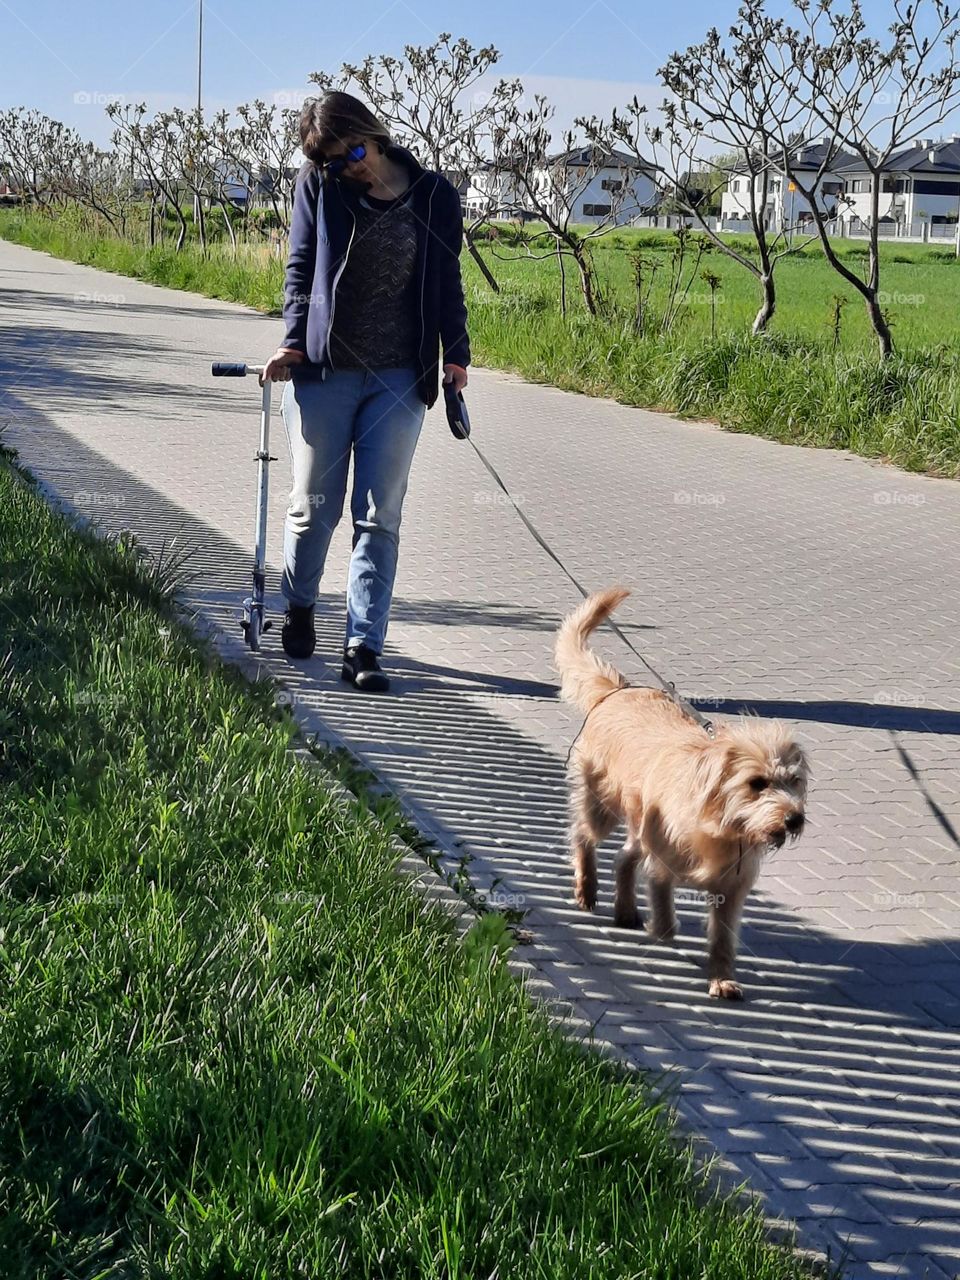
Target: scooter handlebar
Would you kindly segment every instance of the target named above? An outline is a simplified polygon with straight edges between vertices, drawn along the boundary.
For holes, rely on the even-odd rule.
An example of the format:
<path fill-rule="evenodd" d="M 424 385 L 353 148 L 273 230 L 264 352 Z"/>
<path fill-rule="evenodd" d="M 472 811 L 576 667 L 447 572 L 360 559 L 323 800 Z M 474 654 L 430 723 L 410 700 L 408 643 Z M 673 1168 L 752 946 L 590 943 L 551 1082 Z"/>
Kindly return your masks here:
<path fill-rule="evenodd" d="M 227 362 L 219 361 L 212 364 L 212 376 L 227 377 L 243 377 L 249 374 L 260 374 L 264 366 L 252 365 L 239 362 Z"/>

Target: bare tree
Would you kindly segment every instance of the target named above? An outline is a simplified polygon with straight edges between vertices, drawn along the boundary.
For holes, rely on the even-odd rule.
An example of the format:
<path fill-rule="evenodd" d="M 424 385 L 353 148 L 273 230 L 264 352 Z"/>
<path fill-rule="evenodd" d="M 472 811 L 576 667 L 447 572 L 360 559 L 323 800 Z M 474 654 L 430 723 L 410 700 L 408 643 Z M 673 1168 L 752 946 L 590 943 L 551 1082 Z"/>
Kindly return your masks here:
<path fill-rule="evenodd" d="M 712 73 L 735 74 L 751 95 L 750 105 L 764 104 L 768 110 L 746 113 L 732 100 L 724 124 L 754 129 L 754 150 L 785 174 L 806 202 L 828 263 L 862 296 L 883 357 L 891 355 L 893 347 L 889 324 L 880 304 L 879 209 L 882 183 L 891 157 L 919 132 L 942 122 L 960 100 L 960 70 L 955 47 L 960 28 L 956 11 L 941 0 L 893 0 L 893 20 L 886 45 L 868 33 L 858 0 L 841 12 L 832 0 L 792 0 L 799 26 L 766 15 L 763 0 L 744 0 L 726 43 L 714 28 L 702 45 L 672 58 L 662 73 L 691 113 L 706 111 L 701 63 Z M 819 196 L 821 182 L 843 152 L 857 157 L 871 174 L 870 211 L 867 222 L 868 268 L 865 277 L 846 265 L 833 248 L 829 234 L 833 215 Z M 812 173 L 800 164 L 794 143 L 798 133 L 806 138 L 823 135 L 821 162 Z"/>
<path fill-rule="evenodd" d="M 158 123 L 166 130 L 168 141 L 168 159 L 172 164 L 177 181 L 182 182 L 192 194 L 197 234 L 201 252 L 206 252 L 207 238 L 204 199 L 208 197 L 214 183 L 215 173 L 212 139 L 204 121 L 202 108 L 193 108 L 189 113 L 176 106 L 172 111 L 158 115 Z"/>
<path fill-rule="evenodd" d="M 266 194 L 281 229 L 286 233 L 289 228 L 296 174 L 294 170 L 293 158 L 300 145 L 299 123 L 300 109 L 269 106 L 256 98 L 253 103 L 240 105 L 235 112 L 243 122 L 236 132 L 237 152 L 248 159 L 255 178 L 255 194 Z"/>
<path fill-rule="evenodd" d="M 837 11 L 831 0 L 820 0 L 820 7 L 812 13 L 806 0 L 793 0 L 801 19 L 800 28 L 786 28 L 776 45 L 768 41 L 765 50 L 768 74 L 781 69 L 783 52 L 789 52 L 798 62 L 789 79 L 798 74 L 809 108 L 811 126 L 815 121 L 828 135 L 832 144 L 856 155 L 871 173 L 871 203 L 868 223 L 869 267 L 866 281 L 833 253 L 822 213 L 814 206 L 815 223 L 829 262 L 862 296 L 883 357 L 891 355 L 893 346 L 890 330 L 880 304 L 879 209 L 882 182 L 891 157 L 917 135 L 943 122 L 960 100 L 960 66 L 956 48 L 960 27 L 957 12 L 941 0 L 894 0 L 890 39 L 885 47 L 868 34 L 858 0 L 845 12 Z M 802 176 L 788 164 L 788 174 L 802 192 Z M 881 116 L 871 116 L 879 105 Z"/>
<path fill-rule="evenodd" d="M 400 143 L 407 146 L 430 167 L 445 174 L 458 188 L 468 188 L 478 170 L 492 178 L 489 154 L 494 137 L 501 135 L 510 112 L 522 95 L 522 82 L 499 80 L 489 92 L 475 89 L 478 82 L 501 56 L 493 46 L 475 49 L 464 37 L 451 44 L 451 33 L 441 33 L 435 43 L 425 46 L 405 45 L 403 59 L 389 55 L 369 56 L 359 65 L 344 63 L 337 77 L 319 71 L 309 77 L 323 89 L 358 90 Z M 499 286 L 476 246 L 478 228 L 498 211 L 494 198 L 484 199 L 484 191 L 496 192 L 498 184 L 494 180 L 475 190 L 476 213 L 464 221 L 464 238 L 468 250 L 490 286 L 496 292 Z"/>
<path fill-rule="evenodd" d="M 144 123 L 146 103 L 124 106 L 119 101 L 106 104 L 106 113 L 116 126 L 111 139 L 115 147 L 127 147 L 133 165 L 149 185 L 151 193 L 151 211 L 149 241 L 151 247 L 155 242 L 158 204 L 162 198 L 162 209 L 172 208 L 178 220 L 179 230 L 176 249 L 181 250 L 186 240 L 188 227 L 181 205 L 179 178 L 173 158 L 174 150 L 174 137 L 164 117 Z"/>
<path fill-rule="evenodd" d="M 4 170 L 12 176 L 25 203 L 33 205 L 41 212 L 49 212 L 59 197 L 57 174 L 62 172 L 62 157 L 65 143 L 70 132 L 65 125 L 34 110 L 28 110 L 22 106 L 0 113 L 0 148 L 4 152 Z"/>
<path fill-rule="evenodd" d="M 81 207 L 86 205 L 98 218 L 102 218 L 116 235 L 125 235 L 127 214 L 135 193 L 117 153 L 96 148 L 92 142 L 85 143 L 77 138 L 71 142 L 68 152 L 63 158 L 62 189 L 73 197 Z"/>
<path fill-rule="evenodd" d="M 674 97 L 661 105 L 665 127 L 645 124 L 647 109 L 635 96 L 622 113 L 614 109 L 608 129 L 594 118 L 576 120 L 591 139 L 602 145 L 619 148 L 639 160 L 643 154 L 652 155 L 651 163 L 680 213 L 696 222 L 715 247 L 750 273 L 759 284 L 761 300 L 752 325 L 753 335 L 765 331 L 776 309 L 775 269 L 780 259 L 801 247 L 793 244 L 792 227 L 784 224 L 769 235 L 765 215 L 776 161 L 764 139 L 763 126 L 770 109 L 766 88 L 758 82 L 749 58 L 719 56 L 711 39 L 674 56 L 658 73 Z M 757 248 L 757 261 L 733 243 L 721 237 L 709 224 L 708 207 L 733 178 L 745 179 L 748 217 Z M 710 188 L 693 190 L 689 175 L 697 168 L 709 175 L 708 158 L 718 146 L 728 149 L 727 157 L 714 157 Z"/>
<path fill-rule="evenodd" d="M 562 151 L 553 153 L 548 125 L 555 111 L 543 95 L 536 94 L 533 107 L 523 113 L 517 104 L 505 117 L 502 134 L 496 139 L 497 166 L 507 183 L 499 199 L 507 212 L 515 215 L 519 221 L 518 242 L 528 258 L 557 257 L 561 275 L 561 310 L 565 313 L 564 259 L 571 259 L 577 269 L 584 303 L 590 315 L 597 315 L 604 305 L 592 257 L 592 242 L 618 225 L 623 208 L 635 202 L 634 183 L 639 167 L 626 158 L 592 144 L 578 146 L 573 131 L 562 134 Z M 585 232 L 571 222 L 579 200 L 602 170 L 612 168 L 619 174 L 605 194 L 609 197 L 607 211 Z M 524 230 L 524 222 L 531 217 L 543 223 L 554 246 L 546 253 L 538 252 L 544 233 Z"/>

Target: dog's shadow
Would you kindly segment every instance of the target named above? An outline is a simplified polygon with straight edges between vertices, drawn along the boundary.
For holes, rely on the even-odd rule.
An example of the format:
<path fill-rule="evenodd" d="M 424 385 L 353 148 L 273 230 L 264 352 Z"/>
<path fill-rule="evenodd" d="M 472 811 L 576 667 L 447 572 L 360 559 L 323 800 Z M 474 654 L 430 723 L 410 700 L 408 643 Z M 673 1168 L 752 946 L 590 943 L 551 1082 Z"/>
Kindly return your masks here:
<path fill-rule="evenodd" d="M 897 942 L 838 936 L 810 925 L 758 886 L 747 900 L 736 973 L 747 995 L 744 1002 L 719 1001 L 707 996 L 706 905 L 678 890 L 679 935 L 672 945 L 655 941 L 642 930 L 618 929 L 612 920 L 610 844 L 601 853 L 601 901 L 595 913 L 581 912 L 572 902 L 531 911 L 527 921 L 535 936 L 559 948 L 553 968 L 586 1043 L 632 1061 L 679 1107 L 689 1125 L 764 1193 L 768 1214 L 802 1222 L 804 1240 L 836 1260 L 845 1247 L 857 1262 L 892 1261 L 907 1275 L 923 1275 L 927 1260 L 956 1249 L 955 1218 L 942 1209 L 955 1193 L 960 1131 L 960 942 L 952 937 Z M 923 910 L 925 894 L 878 895 L 886 915 Z M 563 933 L 574 940 L 571 951 L 559 950 Z M 640 908 L 649 917 L 642 890 Z"/>

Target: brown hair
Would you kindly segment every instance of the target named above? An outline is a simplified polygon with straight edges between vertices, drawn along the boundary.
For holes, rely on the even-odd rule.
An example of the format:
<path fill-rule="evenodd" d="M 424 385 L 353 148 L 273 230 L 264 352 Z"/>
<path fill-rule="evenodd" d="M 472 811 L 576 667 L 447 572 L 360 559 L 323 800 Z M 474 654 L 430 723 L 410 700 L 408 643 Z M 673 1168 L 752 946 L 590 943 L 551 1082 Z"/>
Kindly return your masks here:
<path fill-rule="evenodd" d="M 327 149 L 341 146 L 345 141 L 360 137 L 374 139 L 385 148 L 392 145 L 392 139 L 386 127 L 362 101 L 346 93 L 332 90 L 326 92 L 322 98 L 311 98 L 304 103 L 301 114 L 300 127 L 301 147 L 305 156 L 316 164 L 325 163 Z"/>

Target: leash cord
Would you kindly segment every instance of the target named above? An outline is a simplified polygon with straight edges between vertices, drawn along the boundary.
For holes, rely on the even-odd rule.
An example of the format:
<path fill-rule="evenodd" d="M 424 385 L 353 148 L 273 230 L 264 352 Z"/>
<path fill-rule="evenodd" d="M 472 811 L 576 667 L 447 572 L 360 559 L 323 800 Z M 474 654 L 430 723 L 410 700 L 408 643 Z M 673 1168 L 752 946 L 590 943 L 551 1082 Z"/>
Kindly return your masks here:
<path fill-rule="evenodd" d="M 467 438 L 483 465 L 506 496 L 535 540 L 558 566 L 585 599 L 590 594 L 574 576 L 537 530 L 518 505 L 499 474 L 474 441 L 471 434 Z M 608 619 L 608 624 L 615 633 L 643 664 L 663 689 L 686 715 L 700 725 L 709 735 L 713 736 L 712 722 L 678 694 L 674 684 L 664 679 L 631 642 L 622 630 L 612 619 Z M 624 687 L 635 687 L 628 685 L 609 692 L 604 698 Z"/>

